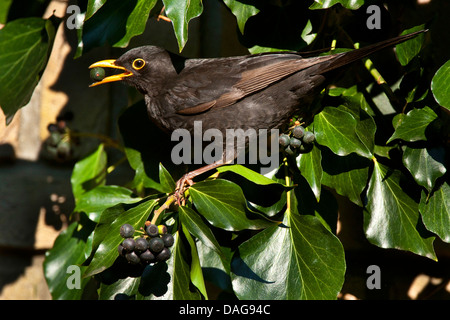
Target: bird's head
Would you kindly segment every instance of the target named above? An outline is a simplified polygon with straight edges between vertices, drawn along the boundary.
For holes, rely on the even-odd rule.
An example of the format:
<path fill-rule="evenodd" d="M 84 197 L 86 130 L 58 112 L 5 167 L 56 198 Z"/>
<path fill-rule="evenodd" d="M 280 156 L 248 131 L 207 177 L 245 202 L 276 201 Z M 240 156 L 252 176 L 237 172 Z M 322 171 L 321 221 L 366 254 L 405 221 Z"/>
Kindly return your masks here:
<path fill-rule="evenodd" d="M 151 88 L 153 83 L 161 82 L 162 79 L 170 77 L 170 74 L 173 69 L 169 55 L 166 50 L 152 46 L 143 46 L 128 51 L 117 59 L 112 59 L 99 61 L 89 66 L 90 69 L 99 67 L 106 68 L 119 69 L 122 73 L 116 74 L 106 77 L 101 80 L 90 85 L 90 87 L 97 86 L 106 83 L 118 81 L 122 81 L 135 87 L 144 94 Z"/>

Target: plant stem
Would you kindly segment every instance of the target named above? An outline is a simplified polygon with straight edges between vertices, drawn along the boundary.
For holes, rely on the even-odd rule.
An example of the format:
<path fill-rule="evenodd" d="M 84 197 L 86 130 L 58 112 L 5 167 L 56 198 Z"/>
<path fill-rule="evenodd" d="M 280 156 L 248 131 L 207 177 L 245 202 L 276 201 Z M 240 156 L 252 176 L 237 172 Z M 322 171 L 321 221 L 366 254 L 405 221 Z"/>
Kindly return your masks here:
<path fill-rule="evenodd" d="M 151 221 L 151 224 L 156 224 L 158 219 L 160 215 L 164 210 L 169 208 L 172 203 L 175 202 L 175 197 L 174 195 L 170 195 L 161 207 L 157 209 L 154 213 L 154 215 Z"/>

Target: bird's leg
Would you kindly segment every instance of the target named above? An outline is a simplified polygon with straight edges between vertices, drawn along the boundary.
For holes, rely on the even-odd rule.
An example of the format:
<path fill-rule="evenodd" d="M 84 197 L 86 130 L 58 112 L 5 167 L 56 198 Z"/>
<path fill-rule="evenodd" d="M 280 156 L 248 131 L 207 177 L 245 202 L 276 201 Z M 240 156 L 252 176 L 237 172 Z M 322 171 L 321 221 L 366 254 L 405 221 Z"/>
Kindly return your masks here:
<path fill-rule="evenodd" d="M 187 173 L 184 175 L 177 181 L 174 195 L 176 199 L 178 205 L 181 205 L 181 202 L 184 197 L 184 193 L 188 186 L 192 186 L 194 183 L 192 179 L 199 175 L 216 168 L 225 164 L 227 164 L 231 161 L 225 162 L 222 159 L 218 161 Z"/>

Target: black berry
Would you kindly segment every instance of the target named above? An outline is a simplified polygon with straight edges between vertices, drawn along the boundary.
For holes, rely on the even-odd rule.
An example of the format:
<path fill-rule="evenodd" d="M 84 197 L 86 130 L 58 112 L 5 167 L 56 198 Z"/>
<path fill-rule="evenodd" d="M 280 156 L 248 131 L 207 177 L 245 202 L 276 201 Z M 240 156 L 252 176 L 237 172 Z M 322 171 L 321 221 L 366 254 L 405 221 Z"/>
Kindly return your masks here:
<path fill-rule="evenodd" d="M 304 143 L 309 144 L 314 142 L 315 140 L 315 136 L 312 132 L 308 131 L 306 131 L 302 139 Z"/>
<path fill-rule="evenodd" d="M 126 238 L 122 243 L 122 247 L 123 247 L 125 251 L 130 252 L 134 250 L 135 248 L 136 243 L 135 242 L 132 238 Z"/>
<path fill-rule="evenodd" d="M 283 147 L 288 147 L 290 142 L 290 140 L 289 136 L 285 134 L 281 134 L 279 137 L 279 144 Z"/>
<path fill-rule="evenodd" d="M 150 263 L 155 262 L 155 256 L 151 251 L 147 249 L 147 250 L 140 254 L 140 257 L 139 255 L 141 262 L 142 262 L 146 264 Z"/>
<path fill-rule="evenodd" d="M 295 154 L 295 152 L 290 148 L 292 147 L 288 146 L 285 148 L 286 155 L 287 154 L 291 156 L 294 156 Z"/>
<path fill-rule="evenodd" d="M 154 224 L 149 224 L 146 229 L 146 233 L 151 237 L 157 237 L 159 234 L 158 226 Z"/>
<path fill-rule="evenodd" d="M 168 233 L 170 234 L 165 234 L 161 236 L 162 241 L 163 240 L 165 248 L 166 247 L 171 247 L 174 243 L 174 239 L 172 235 L 172 234 Z"/>
<path fill-rule="evenodd" d="M 148 243 L 146 239 L 142 238 L 139 238 L 135 240 L 135 246 L 134 250 L 136 251 L 143 252 L 147 250 L 148 248 Z"/>
<path fill-rule="evenodd" d="M 300 147 L 301 143 L 301 140 L 298 139 L 294 137 L 291 137 L 290 140 L 290 147 L 295 149 L 299 147 Z"/>
<path fill-rule="evenodd" d="M 121 237 L 125 238 L 129 238 L 133 237 L 135 231 L 133 227 L 129 224 L 125 224 L 120 227 L 120 233 Z"/>
<path fill-rule="evenodd" d="M 140 259 L 138 255 L 133 251 L 134 252 L 130 252 L 125 255 L 126 260 L 132 264 L 136 264 L 140 263 Z"/>
<path fill-rule="evenodd" d="M 161 251 L 164 247 L 164 242 L 161 238 L 157 237 L 153 238 L 152 237 L 149 241 L 149 248 L 152 252 L 157 253 Z"/>
<path fill-rule="evenodd" d="M 100 81 L 104 79 L 105 77 L 105 70 L 102 68 L 99 67 L 91 69 L 90 74 L 91 79 L 95 80 L 96 81 Z"/>
<path fill-rule="evenodd" d="M 118 247 L 118 252 L 120 256 L 124 256 L 125 252 L 123 247 L 121 243 Z"/>
<path fill-rule="evenodd" d="M 171 254 L 170 250 L 167 248 L 163 248 L 161 252 L 160 253 L 156 255 L 156 261 L 160 262 L 168 260 L 170 258 Z"/>
<path fill-rule="evenodd" d="M 302 138 L 305 132 L 305 129 L 301 126 L 295 126 L 293 129 L 292 133 L 295 138 L 300 139 Z"/>

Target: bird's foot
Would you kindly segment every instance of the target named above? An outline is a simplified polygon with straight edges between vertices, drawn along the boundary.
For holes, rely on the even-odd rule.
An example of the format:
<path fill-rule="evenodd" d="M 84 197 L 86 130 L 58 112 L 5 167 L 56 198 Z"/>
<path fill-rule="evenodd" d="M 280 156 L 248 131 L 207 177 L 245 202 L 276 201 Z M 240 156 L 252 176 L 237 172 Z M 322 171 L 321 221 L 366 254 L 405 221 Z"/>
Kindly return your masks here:
<path fill-rule="evenodd" d="M 190 173 L 187 173 L 177 181 L 175 190 L 174 195 L 178 205 L 180 206 L 184 204 L 185 198 L 184 194 L 187 189 L 195 183 L 192 180 L 193 177 L 191 177 Z"/>

